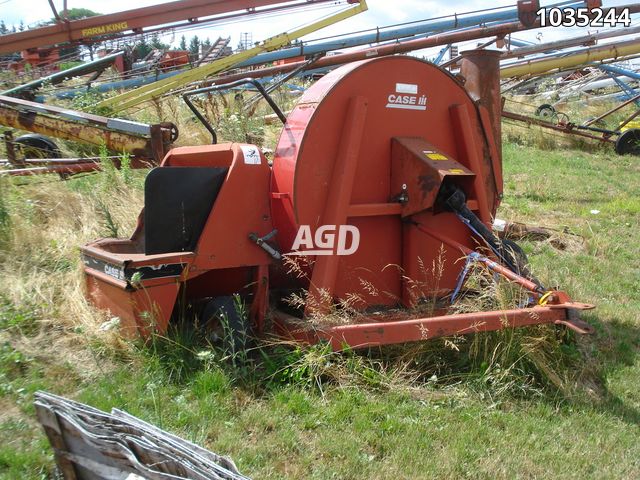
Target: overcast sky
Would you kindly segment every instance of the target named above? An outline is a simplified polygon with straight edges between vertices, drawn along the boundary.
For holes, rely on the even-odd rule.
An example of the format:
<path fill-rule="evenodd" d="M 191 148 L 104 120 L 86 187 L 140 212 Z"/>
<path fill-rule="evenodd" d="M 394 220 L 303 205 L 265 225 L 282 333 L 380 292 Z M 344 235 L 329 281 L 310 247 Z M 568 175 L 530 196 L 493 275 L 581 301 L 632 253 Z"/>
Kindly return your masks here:
<path fill-rule="evenodd" d="M 311 35 L 306 38 L 317 38 L 335 34 L 352 32 L 364 29 L 476 10 L 502 6 L 512 6 L 516 4 L 515 0 L 444 0 L 368 0 L 369 10 L 363 13 Z M 319 11 L 311 11 L 296 14 L 291 13 L 266 19 L 257 18 L 252 21 L 243 20 L 232 24 L 210 26 L 184 32 L 187 38 L 197 34 L 200 38 L 209 37 L 213 40 L 219 36 L 231 36 L 233 48 L 237 45 L 241 32 L 252 32 L 254 42 L 312 21 L 331 11 L 324 9 Z M 32 25 L 38 22 L 53 17 L 47 0 L 0 0 L 0 18 L 8 25 L 18 24 L 22 20 L 27 25 Z M 159 0 L 67 0 L 68 8 L 80 7 L 87 8 L 99 13 L 111 13 L 156 4 L 167 3 Z M 548 28 L 519 33 L 516 38 L 532 41 L 550 41 L 589 33 L 587 28 L 559 29 Z M 164 35 L 162 41 L 177 46 L 182 32 Z M 626 0 L 604 0 L 604 6 L 609 6 L 630 3 Z M 62 10 L 63 0 L 53 0 L 58 9 Z M 557 3 L 558 0 L 543 1 L 543 5 Z"/>

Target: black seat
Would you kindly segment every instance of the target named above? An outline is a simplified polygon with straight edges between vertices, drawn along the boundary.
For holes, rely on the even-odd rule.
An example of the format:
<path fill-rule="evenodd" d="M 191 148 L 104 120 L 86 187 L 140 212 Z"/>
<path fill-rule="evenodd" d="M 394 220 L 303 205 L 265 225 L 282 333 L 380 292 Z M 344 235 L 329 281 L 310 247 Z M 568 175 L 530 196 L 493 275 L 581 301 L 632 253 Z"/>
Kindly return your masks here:
<path fill-rule="evenodd" d="M 193 251 L 196 247 L 201 233 L 227 174 L 228 168 L 192 167 L 160 167 L 152 170 L 148 175 L 145 182 L 145 207 L 144 211 L 145 255 L 187 251 Z"/>

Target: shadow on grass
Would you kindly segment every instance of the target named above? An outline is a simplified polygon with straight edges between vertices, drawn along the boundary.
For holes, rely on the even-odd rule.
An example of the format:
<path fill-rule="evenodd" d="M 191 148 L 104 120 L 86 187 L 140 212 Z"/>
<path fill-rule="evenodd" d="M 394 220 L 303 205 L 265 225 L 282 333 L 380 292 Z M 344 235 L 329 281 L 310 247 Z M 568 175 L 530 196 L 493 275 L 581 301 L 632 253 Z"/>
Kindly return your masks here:
<path fill-rule="evenodd" d="M 608 319 L 602 322 L 596 313 L 584 315 L 584 319 L 594 326 L 596 330 L 592 340 L 587 340 L 592 345 L 597 377 L 599 381 L 598 399 L 584 406 L 603 413 L 613 415 L 628 423 L 635 425 L 640 425 L 640 410 L 630 405 L 616 393 L 609 388 L 607 379 L 615 375 L 622 369 L 635 366 L 640 347 L 640 327 L 618 318 Z M 630 389 L 635 389 L 635 385 L 631 385 Z"/>

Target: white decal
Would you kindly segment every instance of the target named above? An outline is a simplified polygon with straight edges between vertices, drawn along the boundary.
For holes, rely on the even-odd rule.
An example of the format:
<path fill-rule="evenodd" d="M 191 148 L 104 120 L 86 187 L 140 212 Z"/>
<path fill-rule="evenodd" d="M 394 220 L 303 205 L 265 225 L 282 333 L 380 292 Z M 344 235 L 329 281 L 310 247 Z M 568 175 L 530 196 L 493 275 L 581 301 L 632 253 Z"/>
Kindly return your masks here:
<path fill-rule="evenodd" d="M 261 164 L 260 152 L 259 152 L 257 147 L 250 145 L 240 145 L 244 156 L 244 164 L 252 164 L 257 165 Z"/>
<path fill-rule="evenodd" d="M 418 85 L 414 84 L 400 83 L 396 83 L 395 93 L 388 94 L 386 108 L 416 110 L 426 110 L 427 100 L 426 95 L 418 95 Z"/>
<path fill-rule="evenodd" d="M 401 93 L 408 94 L 417 95 L 418 91 L 418 86 L 415 84 L 396 83 L 396 93 Z"/>
<path fill-rule="evenodd" d="M 124 272 L 119 268 L 105 263 L 104 268 L 104 273 L 119 280 L 124 280 Z"/>
<path fill-rule="evenodd" d="M 306 255 L 310 256 L 319 255 L 336 255 L 343 256 L 350 255 L 356 252 L 358 248 L 360 240 L 360 233 L 357 227 L 350 225 L 341 225 L 337 227 L 334 225 L 328 225 L 320 226 L 313 236 L 309 225 L 301 225 L 294 241 L 290 255 Z M 347 239 L 349 234 L 351 237 L 351 243 L 347 248 Z M 301 246 L 307 249 L 300 251 Z M 337 246 L 336 243 L 336 229 L 337 231 Z"/>

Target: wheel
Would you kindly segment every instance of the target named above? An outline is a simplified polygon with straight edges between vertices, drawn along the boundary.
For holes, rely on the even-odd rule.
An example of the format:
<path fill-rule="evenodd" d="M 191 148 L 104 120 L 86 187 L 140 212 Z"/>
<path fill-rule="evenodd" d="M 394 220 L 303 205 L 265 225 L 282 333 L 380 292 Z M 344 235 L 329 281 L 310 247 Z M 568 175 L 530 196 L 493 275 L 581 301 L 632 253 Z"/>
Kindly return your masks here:
<path fill-rule="evenodd" d="M 515 241 L 508 239 L 502 239 L 502 243 L 506 254 L 510 256 L 517 269 L 516 273 L 537 283 L 539 283 L 531 273 L 528 267 L 528 258 L 523 250 Z"/>
<path fill-rule="evenodd" d="M 173 143 L 178 139 L 179 135 L 179 131 L 176 125 L 175 124 L 171 124 L 170 135 L 170 142 Z"/>
<path fill-rule="evenodd" d="M 233 296 L 220 296 L 212 299 L 206 303 L 201 315 L 202 323 L 207 331 L 207 335 L 212 343 L 223 348 L 229 355 L 234 355 L 247 347 L 249 342 L 249 329 L 247 320 L 241 312 L 238 312 L 238 306 L 236 300 Z"/>
<path fill-rule="evenodd" d="M 615 144 L 615 151 L 620 155 L 640 155 L 640 129 L 631 129 L 623 132 L 618 138 Z"/>
<path fill-rule="evenodd" d="M 173 143 L 178 139 L 179 135 L 179 131 L 177 127 L 174 123 L 170 122 L 163 122 L 160 124 L 162 128 L 167 128 L 170 132 L 169 139 L 170 143 Z"/>
<path fill-rule="evenodd" d="M 30 159 L 61 158 L 61 153 L 57 145 L 50 138 L 37 134 L 27 134 L 19 137 L 14 140 L 14 143 L 20 145 L 20 149 L 25 159 Z"/>
<path fill-rule="evenodd" d="M 546 119 L 550 119 L 551 118 L 556 114 L 556 110 L 555 109 L 552 105 L 548 104 L 543 104 L 538 107 L 535 112 L 536 116 Z"/>
<path fill-rule="evenodd" d="M 553 118 L 555 119 L 557 125 L 561 126 L 565 126 L 569 124 L 570 120 L 567 114 L 561 112 L 557 112 Z"/>

